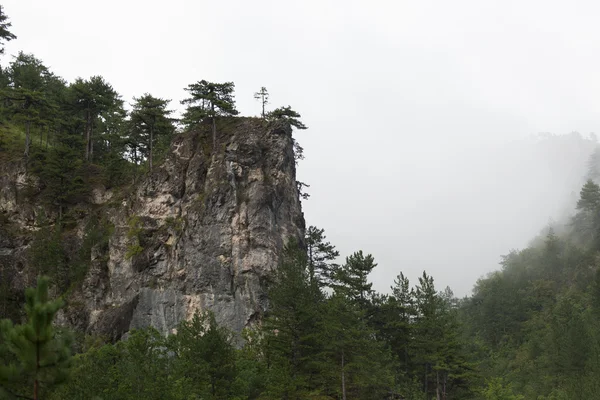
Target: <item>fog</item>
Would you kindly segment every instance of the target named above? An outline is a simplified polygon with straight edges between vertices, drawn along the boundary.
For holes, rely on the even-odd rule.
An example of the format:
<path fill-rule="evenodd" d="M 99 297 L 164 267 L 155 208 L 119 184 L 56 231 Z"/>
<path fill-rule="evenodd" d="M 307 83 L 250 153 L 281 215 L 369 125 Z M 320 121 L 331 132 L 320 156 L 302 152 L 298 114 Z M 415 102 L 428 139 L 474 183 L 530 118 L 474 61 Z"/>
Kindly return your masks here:
<path fill-rule="evenodd" d="M 330 238 L 345 255 L 359 248 L 374 254 L 380 265 L 372 277 L 380 290 L 388 289 L 393 277 L 401 270 L 414 280 L 423 269 L 433 275 L 439 285 L 448 285 L 459 295 L 468 294 L 477 278 L 499 267 L 500 255 L 506 254 L 513 248 L 522 248 L 549 223 L 557 224 L 567 221 L 579 193 L 586 167 L 586 159 L 593 147 L 593 142 L 576 135 L 544 139 L 527 138 L 500 145 L 467 145 L 463 148 L 408 145 L 403 150 L 384 149 L 381 159 L 373 159 L 366 170 L 361 163 L 347 169 L 341 166 L 330 175 L 335 183 L 324 182 L 325 187 L 310 186 L 314 194 L 305 205 L 308 216 L 318 215 L 322 225 L 327 227 Z M 337 210 L 351 210 L 344 216 Z"/>
<path fill-rule="evenodd" d="M 600 99 L 598 2 L 508 1 L 315 1 L 290 2 L 282 1 L 107 1 L 102 2 L 10 0 L 2 2 L 18 39 L 8 44 L 4 66 L 18 50 L 33 53 L 65 79 L 101 74 L 128 100 L 145 92 L 174 100 L 173 107 L 178 108 L 186 85 L 201 79 L 235 82 L 238 106 L 243 115 L 258 115 L 260 106 L 251 95 L 263 85 L 270 89 L 272 106 L 290 105 L 301 113 L 309 130 L 296 133 L 307 158 L 299 164 L 298 179 L 310 185 L 310 199 L 303 203 L 308 224 L 322 227 L 344 256 L 359 249 L 372 253 L 380 265 L 373 276 L 376 289 L 386 290 L 401 270 L 414 280 L 424 268 L 433 275 L 440 289 L 448 284 L 460 295 L 468 294 L 477 278 L 498 267 L 499 256 L 514 248 L 521 248 L 553 218 L 558 219 L 568 208 L 578 190 L 591 144 L 574 136 L 542 142 L 531 137 L 541 132 L 560 134 L 598 132 Z"/>

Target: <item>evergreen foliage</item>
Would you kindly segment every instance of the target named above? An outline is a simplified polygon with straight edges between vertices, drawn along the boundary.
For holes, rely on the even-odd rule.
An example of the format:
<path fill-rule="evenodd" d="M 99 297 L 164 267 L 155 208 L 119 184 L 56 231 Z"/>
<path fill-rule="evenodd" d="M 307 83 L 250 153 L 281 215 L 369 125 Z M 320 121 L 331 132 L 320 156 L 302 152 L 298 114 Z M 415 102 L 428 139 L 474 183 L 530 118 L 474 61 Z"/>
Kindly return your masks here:
<path fill-rule="evenodd" d="M 183 117 L 183 122 L 189 127 L 201 123 L 205 118 L 209 118 L 212 124 L 213 142 L 213 150 L 216 146 L 216 118 L 220 116 L 234 116 L 240 113 L 235 109 L 235 103 L 233 94 L 235 87 L 234 82 L 218 83 L 209 82 L 205 80 L 201 80 L 196 83 L 191 84 L 185 89 L 191 96 L 181 101 L 182 104 L 188 105 Z"/>
<path fill-rule="evenodd" d="M 357 304 L 365 310 L 371 302 L 374 292 L 372 288 L 372 284 L 368 280 L 368 276 L 377 265 L 374 261 L 373 256 L 369 254 L 365 256 L 361 250 L 346 258 L 346 262 L 342 266 L 335 269 L 333 273 L 333 287 L 336 293 L 343 295 L 352 302 Z"/>
<path fill-rule="evenodd" d="M 339 255 L 339 253 L 331 243 L 325 241 L 326 237 L 324 233 L 324 229 L 320 229 L 314 226 L 309 226 L 305 235 L 305 240 L 307 251 L 308 272 L 311 282 L 316 282 L 321 286 L 331 286 L 332 275 L 337 266 L 334 262 Z"/>
<path fill-rule="evenodd" d="M 20 325 L 15 325 L 9 320 L 0 321 L 0 331 L 1 343 L 0 356 L 6 357 L 0 368 L 0 394 L 8 398 L 13 397 L 39 399 L 48 392 L 56 385 L 62 382 L 67 378 L 70 364 L 72 336 L 68 332 L 57 330 L 53 325 L 53 321 L 58 311 L 63 307 L 64 303 L 61 299 L 49 300 L 49 278 L 39 277 L 36 288 L 27 288 L 25 296 L 26 300 L 25 309 L 28 321 Z"/>
<path fill-rule="evenodd" d="M 45 91 L 49 76 L 49 72 L 39 59 L 35 58 L 33 55 L 20 52 L 11 64 L 6 72 L 10 82 L 3 92 L 3 97 L 6 102 L 7 110 L 15 120 L 24 124 L 26 131 L 24 157 L 29 157 L 31 142 L 32 125 L 46 123 L 42 117 L 51 113 L 52 104 L 48 101 L 47 95 Z"/>
<path fill-rule="evenodd" d="M 12 24 L 8 21 L 8 17 L 3 11 L 2 6 L 0 6 L 0 54 L 4 54 L 4 43 L 13 40 L 17 38 L 10 30 Z"/>
<path fill-rule="evenodd" d="M 183 377 L 180 383 L 187 392 L 199 394 L 201 398 L 222 399 L 230 399 L 232 395 L 232 384 L 236 375 L 235 352 L 232 342 L 232 334 L 223 328 L 218 326 L 213 313 L 209 312 L 202 315 L 195 314 L 190 321 L 183 321 L 177 329 L 177 334 L 173 336 L 169 347 L 173 350 L 175 357 L 172 368 Z"/>
<path fill-rule="evenodd" d="M 265 106 L 269 103 L 268 98 L 269 100 L 269 94 L 266 88 L 267 87 L 262 86 L 260 90 L 254 94 L 254 98 L 260 101 L 262 106 L 261 117 L 264 119 L 266 116 L 265 110 Z"/>
<path fill-rule="evenodd" d="M 176 130 L 168 100 L 147 94 L 135 99 L 128 114 L 119 93 L 101 75 L 66 83 L 33 55 L 20 52 L 0 72 L 0 157 L 23 162 L 32 178 L 18 195 L 43 207 L 25 254 L 39 279 L 36 287 L 25 290 L 25 321 L 17 325 L 18 311 L 9 310 L 20 298 L 14 296 L 5 266 L 0 269 L 0 312 L 14 319 L 0 321 L 0 399 L 234 399 L 406 399 L 545 400 L 598 398 L 600 383 L 600 151 L 593 152 L 572 220 L 547 228 L 531 246 L 502 256 L 501 269 L 477 281 L 471 297 L 458 300 L 449 288 L 439 291 L 425 270 L 414 287 L 400 270 L 389 293 L 377 293 L 368 278 L 377 265 L 372 255 L 357 251 L 338 264 L 339 251 L 328 241 L 323 230 L 310 225 L 302 244 L 289 243 L 273 276 L 268 277 L 268 306 L 258 323 L 246 328 L 240 336 L 218 325 L 219 316 L 207 311 L 183 322 L 166 338 L 153 328 L 129 331 L 125 340 L 112 344 L 100 344 L 96 338 L 71 359 L 72 335 L 69 330 L 52 325 L 64 303 L 62 299 L 50 300 L 50 293 L 68 293 L 85 276 L 95 250 L 106 251 L 113 226 L 101 216 L 102 209 L 86 217 L 85 232 L 75 232 L 77 206 L 90 212 L 89 195 L 97 186 L 126 190 L 140 172 L 155 169 Z M 187 128 L 205 121 L 212 123 L 213 152 L 217 151 L 217 119 L 236 116 L 233 82 L 215 83 L 202 80 L 188 86 L 183 123 Z M 298 113 L 289 106 L 266 111 L 269 94 L 264 86 L 254 96 L 261 101 L 261 116 L 268 121 L 284 121 L 297 130 L 307 129 Z M 140 220 L 133 216 L 130 221 L 128 258 L 142 253 Z M 0 55 L 5 43 L 16 38 L 0 6 Z M 68 254 L 68 236 L 79 235 L 81 248 Z M 303 159 L 302 147 L 294 140 L 295 160 Z M 297 182 L 299 196 L 306 198 L 305 183 Z"/>
<path fill-rule="evenodd" d="M 283 107 L 277 108 L 267 114 L 267 120 L 283 120 L 287 122 L 292 126 L 298 129 L 304 130 L 308 128 L 298 119 L 302 117 L 300 114 L 291 108 L 291 106 L 287 106 Z"/>
<path fill-rule="evenodd" d="M 141 98 L 134 98 L 133 110 L 130 115 L 131 137 L 137 139 L 133 143 L 144 143 L 139 149 L 142 156 L 148 159 L 149 169 L 152 170 L 153 166 L 153 150 L 157 137 L 160 139 L 165 138 L 170 142 L 170 138 L 176 130 L 172 119 L 168 116 L 174 111 L 166 109 L 170 100 L 158 98 L 146 93 Z M 136 159 L 138 156 L 136 146 Z"/>
<path fill-rule="evenodd" d="M 100 135 L 94 135 L 94 130 L 100 126 L 101 122 L 100 118 L 104 119 L 108 119 L 112 113 L 119 112 L 122 108 L 123 102 L 120 96 L 104 78 L 100 76 L 93 76 L 87 80 L 79 78 L 69 87 L 70 91 L 70 105 L 74 113 L 79 116 L 81 123 L 84 127 L 85 147 L 85 154 L 84 159 L 89 162 L 93 159 L 95 142 L 99 142 L 98 145 L 106 145 L 103 133 L 99 131 Z"/>
<path fill-rule="evenodd" d="M 288 106 L 277 108 L 267 113 L 265 118 L 269 121 L 285 121 L 295 128 L 301 130 L 307 129 L 307 127 L 304 123 L 300 121 L 301 115 L 297 112 L 290 107 L 292 106 Z M 293 139 L 294 153 L 295 157 L 297 161 L 304 159 L 303 149 L 300 145 L 297 140 Z"/>

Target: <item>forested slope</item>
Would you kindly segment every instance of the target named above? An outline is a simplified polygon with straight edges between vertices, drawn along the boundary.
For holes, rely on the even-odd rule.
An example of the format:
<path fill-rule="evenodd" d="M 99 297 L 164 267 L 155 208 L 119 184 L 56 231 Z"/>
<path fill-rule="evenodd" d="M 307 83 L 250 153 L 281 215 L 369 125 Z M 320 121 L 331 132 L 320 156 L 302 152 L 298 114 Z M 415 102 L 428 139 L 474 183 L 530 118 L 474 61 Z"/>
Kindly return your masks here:
<path fill-rule="evenodd" d="M 502 378 L 504 384 L 512 386 L 515 392 L 532 399 L 542 396 L 559 399 L 596 398 L 599 392 L 600 329 L 600 189 L 597 184 L 600 152 L 596 151 L 590 159 L 589 181 L 582 187 L 574 215 L 567 221 L 561 221 L 547 228 L 531 247 L 511 252 L 503 257 L 502 269 L 477 282 L 472 297 L 462 302 L 461 313 L 467 336 L 475 341 L 483 376 Z"/>
<path fill-rule="evenodd" d="M 96 76 L 68 82 L 57 76 L 32 54 L 20 53 L 0 70 L 0 317 L 7 318 L 0 323 L 0 398 L 5 399 L 366 399 L 489 399 L 598 399 L 600 376 L 600 151 L 590 159 L 589 181 L 582 187 L 573 216 L 550 227 L 527 248 L 504 255 L 501 269 L 478 281 L 472 296 L 458 300 L 449 288 L 436 287 L 433 277 L 424 270 L 415 283 L 408 280 L 400 266 L 388 293 L 376 293 L 368 277 L 377 265 L 374 257 L 359 250 L 342 259 L 321 229 L 311 226 L 305 230 L 299 201 L 307 197 L 303 183 L 295 181 L 295 163 L 302 158 L 302 149 L 291 135 L 291 128 L 306 129 L 290 106 L 265 112 L 267 88 L 255 94 L 264 107 L 261 117 L 239 118 L 233 95 L 235 84 L 201 81 L 188 85 L 185 114 L 176 122 L 167 100 L 141 93 L 127 110 L 121 95 L 102 77 Z M 165 316 L 195 295 L 201 300 L 164 324 L 154 324 L 157 308 Z M 88 320 L 104 313 L 114 316 L 108 330 L 89 329 Z M 14 40 L 6 16 L 0 12 L 0 40 Z M 84 281 L 102 292 L 102 296 L 79 297 Z M 81 324 L 69 316 L 72 309 L 80 310 Z M 184 252 L 176 246 L 185 239 L 191 243 Z M 96 309 L 81 307 L 86 302 L 101 305 Z M 196 191 L 187 190 L 200 182 L 204 185 Z M 224 318 L 237 313 L 245 318 Z M 115 287 L 125 295 L 114 296 Z"/>

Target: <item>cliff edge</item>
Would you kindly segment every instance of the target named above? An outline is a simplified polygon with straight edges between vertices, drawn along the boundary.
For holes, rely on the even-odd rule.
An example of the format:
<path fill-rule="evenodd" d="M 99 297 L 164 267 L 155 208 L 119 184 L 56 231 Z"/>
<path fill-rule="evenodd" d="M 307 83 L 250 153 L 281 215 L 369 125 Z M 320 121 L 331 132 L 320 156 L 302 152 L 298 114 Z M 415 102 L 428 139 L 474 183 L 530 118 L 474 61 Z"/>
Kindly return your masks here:
<path fill-rule="evenodd" d="M 210 126 L 201 126 L 174 139 L 165 161 L 153 171 L 126 188 L 95 188 L 81 209 L 81 216 L 63 237 L 63 246 L 73 252 L 84 243 L 91 215 L 109 227 L 106 242 L 92 246 L 83 278 L 67 292 L 68 305 L 61 318 L 62 322 L 89 333 L 105 335 L 117 341 L 131 329 L 152 326 L 165 334 L 173 331 L 181 320 L 189 318 L 197 311 L 213 310 L 218 322 L 237 332 L 257 320 L 267 307 L 266 282 L 278 264 L 283 246 L 292 238 L 302 241 L 305 226 L 298 192 L 291 127 L 284 123 L 270 123 L 254 118 L 229 118 L 219 121 L 216 147 L 213 151 Z M 36 228 L 36 220 L 43 207 L 24 200 L 21 193 L 31 180 L 19 163 L 4 164 L 0 181 L 0 285 L 13 297 L 34 280 L 35 272 L 27 256 Z"/>

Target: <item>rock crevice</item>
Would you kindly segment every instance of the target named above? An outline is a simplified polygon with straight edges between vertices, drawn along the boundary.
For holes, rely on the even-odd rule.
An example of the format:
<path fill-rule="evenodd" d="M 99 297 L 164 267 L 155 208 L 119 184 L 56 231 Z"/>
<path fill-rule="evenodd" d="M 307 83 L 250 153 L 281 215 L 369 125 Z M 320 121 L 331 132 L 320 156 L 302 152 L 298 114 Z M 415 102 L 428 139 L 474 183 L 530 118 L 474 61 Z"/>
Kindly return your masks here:
<path fill-rule="evenodd" d="M 78 307 L 68 307 L 64 320 L 89 332 L 103 334 L 117 341 L 131 329 L 153 326 L 164 334 L 172 332 L 181 320 L 189 318 L 197 311 L 213 310 L 218 322 L 237 332 L 258 320 L 266 306 L 264 280 L 277 267 L 283 246 L 291 238 L 301 241 L 304 233 L 304 222 L 296 181 L 291 127 L 281 123 L 270 124 L 256 118 L 231 118 L 220 122 L 216 148 L 212 149 L 210 127 L 202 126 L 175 139 L 164 163 L 134 186 L 129 195 L 120 198 L 110 191 L 95 190 L 94 203 L 102 207 L 106 218 L 114 227 L 104 254 L 94 256 L 82 285 L 73 296 Z M 17 215 L 17 195 L 6 186 L 0 193 L 0 211 L 19 221 L 32 220 L 31 215 Z M 7 240 L 1 240 L 2 258 L 24 251 L 11 247 Z M 30 214 L 35 212 L 33 207 L 22 209 Z M 22 171 L 17 171 L 14 175 L 22 178 Z"/>

